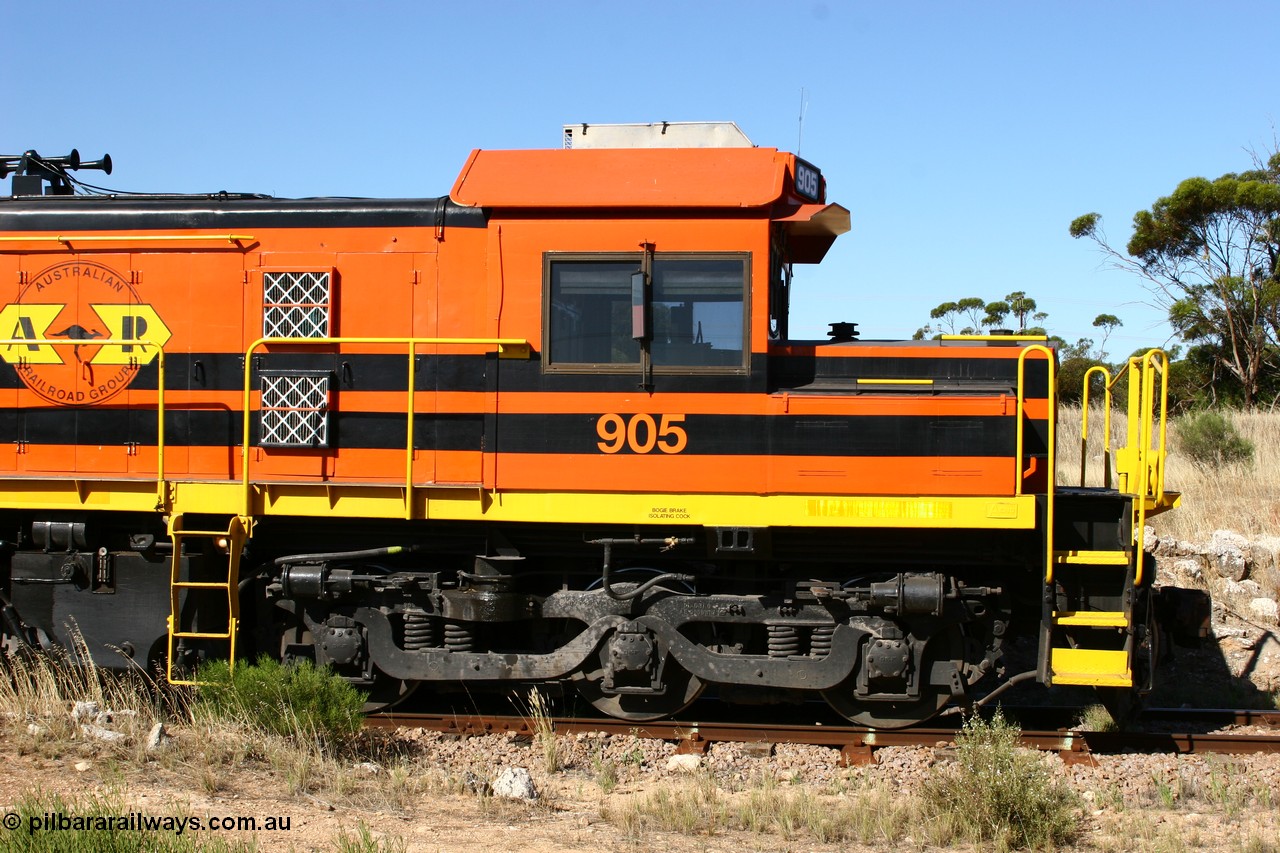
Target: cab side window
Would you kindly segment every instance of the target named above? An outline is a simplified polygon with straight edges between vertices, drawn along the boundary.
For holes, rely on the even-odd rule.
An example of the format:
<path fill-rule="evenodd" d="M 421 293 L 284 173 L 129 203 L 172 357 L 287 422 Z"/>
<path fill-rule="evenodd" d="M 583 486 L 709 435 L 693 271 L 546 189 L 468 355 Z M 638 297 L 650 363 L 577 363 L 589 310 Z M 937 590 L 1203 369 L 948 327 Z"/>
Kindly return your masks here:
<path fill-rule="evenodd" d="M 657 255 L 651 263 L 651 339 L 647 342 L 654 372 L 742 372 L 747 368 L 747 288 L 749 280 L 749 260 L 747 255 Z M 634 370 L 641 362 L 641 343 L 633 338 L 632 276 L 641 268 L 641 254 L 620 256 L 570 257 L 549 256 L 546 263 L 548 343 L 547 367 L 575 371 Z"/>

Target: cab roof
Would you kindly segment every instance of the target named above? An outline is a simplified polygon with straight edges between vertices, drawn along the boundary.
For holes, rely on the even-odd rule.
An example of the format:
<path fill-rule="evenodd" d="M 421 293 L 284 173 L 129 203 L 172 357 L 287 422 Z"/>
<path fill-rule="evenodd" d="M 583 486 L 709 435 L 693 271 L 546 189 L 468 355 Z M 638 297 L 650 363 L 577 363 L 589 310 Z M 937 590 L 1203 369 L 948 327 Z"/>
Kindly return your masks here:
<path fill-rule="evenodd" d="M 638 149 L 473 150 L 449 196 L 461 206 L 503 208 L 551 208 L 766 207 L 785 196 L 787 171 L 794 173 L 794 155 L 769 148 L 696 148 Z"/>

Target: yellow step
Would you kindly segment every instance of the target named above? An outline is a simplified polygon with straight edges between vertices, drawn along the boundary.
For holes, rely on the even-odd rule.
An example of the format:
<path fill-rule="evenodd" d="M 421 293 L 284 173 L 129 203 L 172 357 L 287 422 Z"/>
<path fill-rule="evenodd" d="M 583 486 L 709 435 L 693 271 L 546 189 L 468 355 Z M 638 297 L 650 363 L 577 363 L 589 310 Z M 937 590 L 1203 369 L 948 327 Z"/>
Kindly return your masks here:
<path fill-rule="evenodd" d="M 1110 627 L 1125 628 L 1129 626 L 1128 616 L 1124 612 L 1102 611 L 1068 611 L 1064 612 L 1055 612 L 1053 616 L 1054 625 L 1085 627 Z"/>
<path fill-rule="evenodd" d="M 1051 649 L 1050 664 L 1052 684 L 1124 687 L 1131 687 L 1133 683 L 1128 651 L 1105 650 L 1055 647 Z"/>
<path fill-rule="evenodd" d="M 1054 562 L 1060 564 L 1104 565 L 1127 566 L 1130 561 L 1129 553 L 1124 551 L 1085 551 L 1067 550 L 1067 551 L 1054 551 Z"/>

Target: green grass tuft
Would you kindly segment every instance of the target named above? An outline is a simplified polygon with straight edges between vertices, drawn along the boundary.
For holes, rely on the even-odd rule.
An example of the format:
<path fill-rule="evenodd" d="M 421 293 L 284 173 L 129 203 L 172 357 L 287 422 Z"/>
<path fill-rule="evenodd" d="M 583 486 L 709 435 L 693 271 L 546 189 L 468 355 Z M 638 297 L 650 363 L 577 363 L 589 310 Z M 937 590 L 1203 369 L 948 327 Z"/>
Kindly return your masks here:
<path fill-rule="evenodd" d="M 346 743 L 360 731 L 362 724 L 362 708 L 367 697 L 339 676 L 305 661 L 287 666 L 264 656 L 254 663 L 241 662 L 232 670 L 225 661 L 212 661 L 200 666 L 196 679 L 201 682 L 193 707 L 194 717 L 242 723 L 275 735 L 314 742 L 323 746 Z"/>
<path fill-rule="evenodd" d="M 970 717 L 956 737 L 957 764 L 940 769 L 926 781 L 922 793 L 927 808 L 937 817 L 950 820 L 960 835 L 976 842 L 992 842 L 1001 847 L 1051 848 L 1068 843 L 1078 834 L 1077 797 L 1063 782 L 1052 777 L 1036 753 L 1018 747 L 1021 731 L 998 711 L 989 723 L 977 716 Z"/>

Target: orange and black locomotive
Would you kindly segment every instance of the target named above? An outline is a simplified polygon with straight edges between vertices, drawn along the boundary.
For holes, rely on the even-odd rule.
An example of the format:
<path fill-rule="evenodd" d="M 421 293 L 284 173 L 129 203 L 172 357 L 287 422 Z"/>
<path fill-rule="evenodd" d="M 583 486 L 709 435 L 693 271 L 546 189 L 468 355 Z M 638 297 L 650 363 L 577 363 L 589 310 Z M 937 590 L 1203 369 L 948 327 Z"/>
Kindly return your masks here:
<path fill-rule="evenodd" d="M 862 341 L 854 324 L 836 322 L 827 341 L 788 338 L 793 268 L 818 263 L 851 222 L 815 166 L 790 153 L 751 146 L 722 126 L 570 127 L 566 149 L 472 152 L 448 196 L 423 199 L 283 199 L 251 194 L 172 195 L 76 194 L 76 170 L 111 165 L 28 153 L 0 161 L 14 175 L 12 196 L 0 201 L 0 382 L 0 559 L 7 646 L 70 645 L 74 631 L 101 666 L 161 666 L 173 682 L 188 682 L 202 658 L 264 655 L 327 664 L 385 705 L 423 684 L 432 691 L 560 685 L 614 716 L 643 721 L 677 713 L 708 688 L 730 701 L 802 700 L 818 693 L 850 720 L 876 726 L 909 725 L 1009 679 L 1002 652 L 1012 637 L 1032 639 L 1039 681 L 1135 690 L 1150 686 L 1159 631 L 1154 581 L 1137 536 L 1144 518 L 1176 502 L 1164 488 L 1159 351 L 1130 363 L 1131 443 L 1116 454 L 1116 487 L 1055 486 L 1056 366 L 1051 346 L 1017 335 L 918 341 Z"/>

